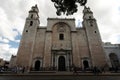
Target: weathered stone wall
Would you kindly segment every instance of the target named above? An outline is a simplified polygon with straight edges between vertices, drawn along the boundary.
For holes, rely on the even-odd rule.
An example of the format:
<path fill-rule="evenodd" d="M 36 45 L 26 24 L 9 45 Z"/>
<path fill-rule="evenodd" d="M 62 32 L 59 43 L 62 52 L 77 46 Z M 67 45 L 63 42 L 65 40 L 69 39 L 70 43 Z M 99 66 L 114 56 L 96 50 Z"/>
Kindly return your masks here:
<path fill-rule="evenodd" d="M 57 50 L 64 49 L 64 50 L 71 49 L 71 45 L 72 47 L 71 42 L 71 31 L 69 30 L 71 30 L 69 26 L 64 23 L 60 23 L 56 24 L 54 27 L 53 25 L 52 32 L 52 48 L 53 50 Z M 59 38 L 60 36 L 58 35 L 63 34 L 63 38 L 65 39 L 61 40 Z M 60 24 L 60 25 L 59 26 L 59 24 Z"/>
<path fill-rule="evenodd" d="M 77 45 L 79 49 L 78 51 L 79 53 L 80 59 L 79 63 L 81 68 L 82 66 L 83 68 L 83 62 L 84 58 L 87 58 L 88 61 L 90 61 L 90 56 L 88 47 L 88 43 L 86 35 L 85 30 L 84 28 L 78 28 L 77 33 Z"/>
<path fill-rule="evenodd" d="M 101 39 L 98 28 L 96 24 L 96 22 L 97 21 L 93 20 L 94 23 L 93 26 L 89 26 L 91 25 L 87 23 L 89 23 L 89 20 L 85 20 L 84 22 L 84 26 L 85 28 L 88 41 L 89 46 L 88 44 L 89 47 L 92 60 L 92 65 L 95 66 L 104 67 L 102 66 L 106 65 L 105 53 L 103 47 Z"/>
<path fill-rule="evenodd" d="M 51 67 L 53 62 L 52 61 L 52 51 L 57 50 L 58 50 L 58 53 L 56 54 L 59 54 L 60 50 L 63 50 L 64 55 L 67 59 L 65 60 L 70 60 L 66 63 L 68 67 L 70 62 L 71 64 L 69 65 L 74 65 L 77 67 L 83 67 L 83 61 L 86 60 L 87 60 L 91 68 L 93 66 L 98 66 L 100 67 L 105 65 L 106 64 L 105 55 L 103 48 L 101 39 L 100 35 L 96 21 L 93 16 L 93 14 L 88 7 L 84 9 L 84 14 L 83 19 L 84 17 L 83 23 L 83 27 L 78 29 L 75 25 L 75 19 L 71 19 L 52 18 L 48 18 L 48 20 L 47 27 L 44 27 L 44 29 L 41 25 L 39 28 L 39 19 L 37 7 L 35 6 L 33 10 L 29 12 L 29 15 L 26 21 L 20 44 L 17 55 L 17 65 L 21 66 L 25 66 L 34 67 L 34 64 L 36 60 L 40 60 L 42 62 L 42 66 L 45 67 Z M 61 33 L 64 34 L 64 39 L 62 40 L 59 39 L 59 37 Z M 30 26 L 32 20 L 33 24 L 31 25 Z M 58 65 L 58 62 L 56 62 L 56 65 Z M 59 57 L 59 55 L 56 56 Z M 32 16 L 33 14 L 33 18 Z M 60 54 L 62 54 L 61 52 Z"/>
<path fill-rule="evenodd" d="M 110 54 L 115 54 L 117 56 L 119 64 L 120 66 L 120 48 L 119 44 L 113 44 L 109 43 L 105 43 L 103 44 L 106 56 L 107 64 L 108 62 L 109 67 L 112 67 L 112 64 L 110 58 Z"/>
<path fill-rule="evenodd" d="M 37 30 L 37 35 L 36 33 L 34 48 L 33 46 L 34 50 L 33 48 L 32 60 L 31 64 L 33 64 L 34 64 L 36 60 L 40 60 L 39 59 L 43 61 L 44 55 L 45 39 L 46 32 L 46 28 L 44 27 L 39 28 Z M 35 65 L 31 65 L 33 66 Z M 42 64 L 43 66 L 43 63 Z"/>
<path fill-rule="evenodd" d="M 35 40 L 36 32 L 39 25 L 39 20 L 37 19 L 32 19 L 28 17 L 26 20 L 24 29 L 22 35 L 22 36 L 19 47 L 17 55 L 16 65 L 19 66 L 26 66 L 24 67 L 29 66 L 30 66 L 31 60 L 32 62 L 31 56 L 32 58 L 34 44 Z M 30 23 L 32 20 L 33 22 L 33 23 L 31 26 Z M 38 14 L 33 14 L 36 15 Z"/>
<path fill-rule="evenodd" d="M 16 66 L 16 56 L 12 55 L 9 63 L 9 67 L 11 68 Z"/>

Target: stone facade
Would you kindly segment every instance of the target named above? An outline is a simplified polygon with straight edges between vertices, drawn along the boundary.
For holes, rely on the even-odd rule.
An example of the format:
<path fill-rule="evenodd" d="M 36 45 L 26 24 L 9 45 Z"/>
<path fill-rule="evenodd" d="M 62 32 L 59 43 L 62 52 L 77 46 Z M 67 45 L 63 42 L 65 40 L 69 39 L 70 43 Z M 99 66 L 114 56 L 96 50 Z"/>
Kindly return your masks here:
<path fill-rule="evenodd" d="M 39 11 L 37 6 L 33 6 L 29 12 L 29 14 L 26 20 L 20 44 L 17 55 L 16 65 L 19 66 L 31 67 L 36 70 L 40 70 L 40 68 L 47 67 L 54 67 L 56 70 L 61 71 L 65 71 L 65 70 L 69 71 L 70 69 L 70 67 L 74 66 L 82 68 L 91 68 L 95 66 L 99 67 L 103 67 L 106 65 L 105 54 L 102 43 L 96 20 L 93 15 L 93 13 L 90 9 L 90 8 L 85 7 L 83 11 L 83 19 L 82 26 L 81 28 L 77 28 L 75 25 L 75 19 L 69 18 L 48 18 L 47 21 L 47 26 L 39 26 L 40 24 L 39 17 L 38 13 Z"/>
<path fill-rule="evenodd" d="M 119 67 L 120 65 L 120 44 L 112 44 L 109 42 L 103 44 L 104 46 L 105 51 L 106 55 L 106 59 L 109 66 L 110 67 Z"/>
<path fill-rule="evenodd" d="M 16 56 L 12 55 L 9 63 L 9 68 L 12 68 L 16 66 Z"/>

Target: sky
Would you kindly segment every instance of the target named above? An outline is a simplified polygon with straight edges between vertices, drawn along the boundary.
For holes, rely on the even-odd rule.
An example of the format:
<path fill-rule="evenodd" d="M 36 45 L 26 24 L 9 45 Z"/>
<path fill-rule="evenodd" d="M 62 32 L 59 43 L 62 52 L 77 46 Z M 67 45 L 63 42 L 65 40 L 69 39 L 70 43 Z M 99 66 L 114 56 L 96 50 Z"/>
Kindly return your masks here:
<path fill-rule="evenodd" d="M 80 24 L 81 21 L 82 23 L 82 18 L 83 14 L 82 13 L 83 7 L 79 6 L 79 8 L 78 12 L 71 16 L 64 16 L 66 15 L 58 16 L 56 14 L 56 8 L 55 10 L 53 3 L 52 4 L 51 0 L 0 0 L 0 58 L 2 58 L 5 60 L 10 60 L 11 55 L 16 55 L 18 50 L 19 44 L 24 26 L 26 17 L 28 16 L 28 12 L 31 8 L 33 6 L 36 4 L 37 4 L 39 9 L 40 23 L 41 26 L 46 26 L 47 24 L 47 18 L 49 17 L 54 18 L 58 17 L 59 18 L 75 18 L 76 20 L 76 26 L 78 27 L 82 26 Z M 95 18 L 97 21 L 98 26 L 100 31 L 101 37 L 103 42 L 110 42 L 114 44 L 119 44 L 120 42 L 120 0 L 88 0 L 86 6 L 89 6 L 93 12 L 93 14 Z"/>

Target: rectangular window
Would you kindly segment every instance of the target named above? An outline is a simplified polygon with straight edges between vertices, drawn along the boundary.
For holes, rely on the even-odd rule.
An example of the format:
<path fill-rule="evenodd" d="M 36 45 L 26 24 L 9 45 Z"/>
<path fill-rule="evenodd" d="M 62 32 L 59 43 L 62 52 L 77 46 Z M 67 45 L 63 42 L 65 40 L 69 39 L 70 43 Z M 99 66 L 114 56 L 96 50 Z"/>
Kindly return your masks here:
<path fill-rule="evenodd" d="M 59 38 L 60 40 L 64 40 L 64 34 L 59 34 Z"/>

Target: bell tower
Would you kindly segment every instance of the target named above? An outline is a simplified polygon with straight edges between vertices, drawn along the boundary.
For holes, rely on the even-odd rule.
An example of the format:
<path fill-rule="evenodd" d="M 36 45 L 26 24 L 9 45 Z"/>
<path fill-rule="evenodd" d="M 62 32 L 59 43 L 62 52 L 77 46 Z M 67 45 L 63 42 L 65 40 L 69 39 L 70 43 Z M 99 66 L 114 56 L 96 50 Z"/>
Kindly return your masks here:
<path fill-rule="evenodd" d="M 91 61 L 93 68 L 95 66 L 100 67 L 104 67 L 102 66 L 106 65 L 105 54 L 103 47 L 101 38 L 97 24 L 96 20 L 93 15 L 93 13 L 90 9 L 90 8 L 85 6 L 83 12 L 84 16 L 83 14 L 83 26 L 85 29 L 86 34 L 87 38 L 88 45 L 90 57 L 91 57 Z"/>
<path fill-rule="evenodd" d="M 31 60 L 30 60 L 32 56 L 33 52 L 33 48 L 34 44 L 37 31 L 37 27 L 38 28 L 40 23 L 39 18 L 38 12 L 39 12 L 37 5 L 33 6 L 32 6 L 31 10 L 30 10 L 27 18 L 26 19 L 25 25 L 24 28 L 22 35 L 22 36 L 19 47 L 17 55 L 17 61 L 16 62 L 17 66 L 29 66 Z"/>

